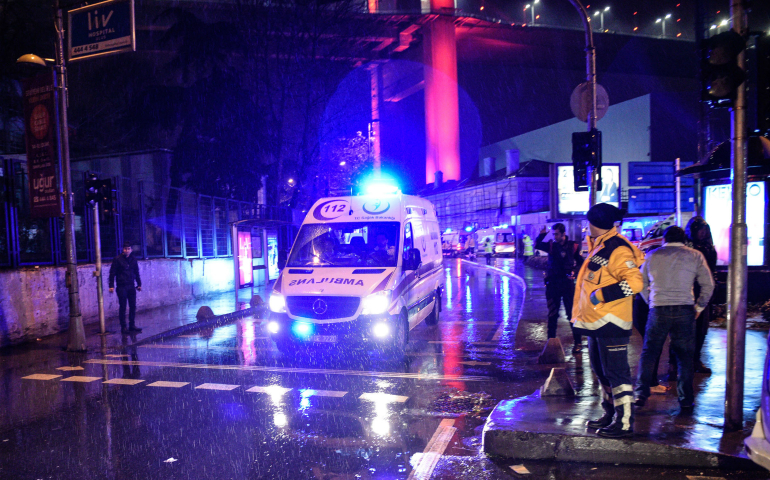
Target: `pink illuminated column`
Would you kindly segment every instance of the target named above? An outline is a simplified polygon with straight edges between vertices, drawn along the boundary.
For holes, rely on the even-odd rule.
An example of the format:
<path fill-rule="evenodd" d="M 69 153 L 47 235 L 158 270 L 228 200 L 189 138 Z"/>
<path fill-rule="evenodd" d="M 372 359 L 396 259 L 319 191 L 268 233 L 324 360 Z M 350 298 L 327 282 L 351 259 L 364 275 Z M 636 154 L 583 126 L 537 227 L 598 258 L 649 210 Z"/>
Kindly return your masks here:
<path fill-rule="evenodd" d="M 442 171 L 444 180 L 460 180 L 459 127 L 459 109 L 457 77 L 457 59 L 455 29 L 452 16 L 439 15 L 425 27 L 424 38 L 425 90 L 426 144 L 426 183 L 433 183 L 435 171 Z M 435 12 L 443 8 L 454 8 L 453 2 L 444 0 L 431 0 L 431 8 Z"/>

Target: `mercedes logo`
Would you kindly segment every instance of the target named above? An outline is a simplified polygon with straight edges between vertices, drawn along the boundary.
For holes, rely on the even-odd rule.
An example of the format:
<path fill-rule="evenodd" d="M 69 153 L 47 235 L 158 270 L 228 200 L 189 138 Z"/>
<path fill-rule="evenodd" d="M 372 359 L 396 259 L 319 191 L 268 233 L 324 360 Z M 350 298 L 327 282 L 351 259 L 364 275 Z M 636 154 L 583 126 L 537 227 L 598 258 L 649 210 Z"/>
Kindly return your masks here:
<path fill-rule="evenodd" d="M 326 302 L 322 299 L 318 299 L 313 303 L 312 307 L 313 311 L 318 315 L 322 315 L 326 312 L 328 307 Z"/>

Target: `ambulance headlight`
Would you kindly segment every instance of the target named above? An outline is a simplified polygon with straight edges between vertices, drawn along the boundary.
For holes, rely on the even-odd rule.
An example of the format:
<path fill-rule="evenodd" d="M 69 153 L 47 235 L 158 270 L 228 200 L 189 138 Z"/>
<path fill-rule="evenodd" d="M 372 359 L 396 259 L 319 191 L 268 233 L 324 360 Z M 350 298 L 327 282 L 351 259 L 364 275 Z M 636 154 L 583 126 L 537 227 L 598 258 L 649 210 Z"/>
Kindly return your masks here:
<path fill-rule="evenodd" d="M 367 315 L 378 315 L 386 312 L 390 304 L 391 292 L 389 291 L 383 291 L 371 294 L 364 298 L 362 314 Z"/>
<path fill-rule="evenodd" d="M 383 322 L 379 322 L 374 325 L 372 329 L 373 335 L 377 338 L 382 338 L 387 337 L 390 333 L 390 327 L 387 323 Z"/>
<path fill-rule="evenodd" d="M 286 311 L 286 304 L 285 297 L 279 293 L 273 292 L 269 298 L 269 309 L 273 312 L 277 313 L 281 313 Z"/>

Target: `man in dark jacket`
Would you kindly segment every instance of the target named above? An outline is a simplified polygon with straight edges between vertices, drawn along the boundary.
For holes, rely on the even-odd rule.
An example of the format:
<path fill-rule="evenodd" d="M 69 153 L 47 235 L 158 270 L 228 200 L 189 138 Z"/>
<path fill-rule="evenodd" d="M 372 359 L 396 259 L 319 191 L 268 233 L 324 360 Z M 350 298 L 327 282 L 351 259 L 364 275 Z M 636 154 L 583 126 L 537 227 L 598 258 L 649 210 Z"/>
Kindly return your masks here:
<path fill-rule="evenodd" d="M 551 228 L 554 239 L 547 242 L 543 241 L 547 233 L 544 226 L 536 240 L 536 249 L 548 252 L 549 257 L 545 280 L 546 286 L 546 295 L 548 310 L 548 338 L 555 338 L 560 306 L 563 301 L 568 318 L 571 318 L 575 288 L 574 280 L 576 273 L 582 265 L 583 259 L 580 255 L 580 247 L 574 241 L 570 241 L 565 233 L 565 226 L 561 223 L 557 223 Z M 580 353 L 582 349 L 582 335 L 572 330 L 574 343 L 572 353 Z"/>
<path fill-rule="evenodd" d="M 117 283 L 117 293 L 119 301 L 119 318 L 122 334 L 128 334 L 133 332 L 138 333 L 143 330 L 135 326 L 136 300 L 136 290 L 142 291 L 137 259 L 132 254 L 132 248 L 130 242 L 125 242 L 123 246 L 122 253 L 113 259 L 109 274 L 109 293 L 116 291 L 114 287 Z M 125 318 L 126 302 L 129 306 L 129 324 L 127 329 Z"/>

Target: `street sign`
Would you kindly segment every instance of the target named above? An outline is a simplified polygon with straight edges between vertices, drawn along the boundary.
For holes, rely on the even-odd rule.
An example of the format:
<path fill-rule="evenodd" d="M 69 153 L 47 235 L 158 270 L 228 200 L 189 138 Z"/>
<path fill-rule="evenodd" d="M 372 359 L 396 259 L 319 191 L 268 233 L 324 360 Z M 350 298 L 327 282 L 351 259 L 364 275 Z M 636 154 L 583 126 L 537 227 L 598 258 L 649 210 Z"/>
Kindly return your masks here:
<path fill-rule="evenodd" d="M 34 218 L 60 217 L 63 213 L 59 172 L 58 133 L 56 90 L 53 71 L 49 72 L 24 81 L 24 95 L 23 99 L 29 190 L 30 216 Z"/>
<path fill-rule="evenodd" d="M 134 0 L 110 0 L 68 11 L 68 31 L 69 60 L 73 61 L 98 56 L 136 50 L 135 35 Z"/>
<path fill-rule="evenodd" d="M 572 113 L 582 122 L 586 122 L 591 111 L 592 104 L 590 83 L 584 82 L 576 87 L 573 91 L 570 98 L 570 105 Z M 607 112 L 609 107 L 609 100 L 608 95 L 603 86 L 596 84 L 596 99 L 597 121 L 603 118 Z"/>

